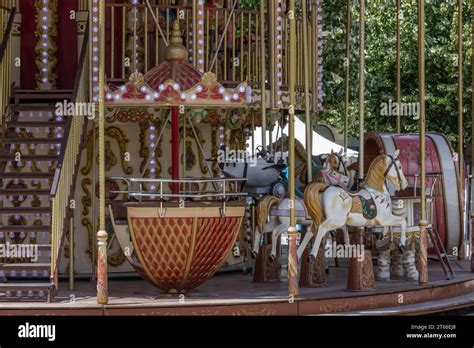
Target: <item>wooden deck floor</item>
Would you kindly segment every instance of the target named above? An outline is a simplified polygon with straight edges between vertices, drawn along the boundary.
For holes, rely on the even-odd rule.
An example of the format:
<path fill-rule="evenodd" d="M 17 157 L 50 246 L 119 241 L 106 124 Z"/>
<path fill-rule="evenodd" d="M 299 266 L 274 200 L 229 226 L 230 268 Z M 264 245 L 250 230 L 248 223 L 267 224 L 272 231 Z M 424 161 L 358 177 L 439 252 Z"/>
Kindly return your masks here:
<path fill-rule="evenodd" d="M 470 270 L 468 262 L 453 263 L 457 277 L 453 280 L 446 281 L 438 262 L 430 262 L 430 285 L 421 288 L 416 281 L 394 280 L 387 282 L 376 282 L 376 291 L 357 293 L 346 291 L 347 268 L 330 268 L 327 286 L 319 288 L 300 288 L 300 293 L 294 302 L 288 300 L 286 282 L 274 283 L 253 283 L 251 275 L 237 273 L 216 275 L 208 282 L 191 293 L 183 295 L 174 295 L 164 294 L 142 279 L 109 279 L 109 305 L 101 306 L 96 303 L 95 284 L 90 281 L 77 281 L 75 291 L 69 291 L 67 282 L 60 282 L 60 292 L 53 303 L 31 302 L 0 302 L 0 315 L 168 315 L 300 315 L 346 313 L 352 315 L 429 313 L 435 311 L 442 311 L 454 306 L 466 307 L 474 304 L 474 274 Z"/>

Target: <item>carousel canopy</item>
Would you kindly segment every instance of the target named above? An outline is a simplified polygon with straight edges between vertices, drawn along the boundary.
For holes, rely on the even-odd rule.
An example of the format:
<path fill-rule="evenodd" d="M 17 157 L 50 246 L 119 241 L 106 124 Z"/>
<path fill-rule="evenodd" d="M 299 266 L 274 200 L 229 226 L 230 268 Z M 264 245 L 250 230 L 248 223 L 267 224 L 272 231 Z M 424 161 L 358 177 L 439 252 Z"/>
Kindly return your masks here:
<path fill-rule="evenodd" d="M 149 106 L 156 107 L 181 106 L 199 108 L 240 108 L 247 107 L 251 102 L 251 88 L 244 82 L 238 85 L 235 89 L 225 88 L 218 82 L 215 74 L 210 72 L 203 74 L 192 65 L 188 63 L 188 51 L 183 45 L 178 21 L 175 21 L 169 45 L 165 53 L 165 62 L 155 67 L 144 75 L 138 72 L 133 73 L 130 77 L 129 82 L 120 86 L 108 86 L 106 93 L 106 103 L 108 107 L 115 106 Z"/>

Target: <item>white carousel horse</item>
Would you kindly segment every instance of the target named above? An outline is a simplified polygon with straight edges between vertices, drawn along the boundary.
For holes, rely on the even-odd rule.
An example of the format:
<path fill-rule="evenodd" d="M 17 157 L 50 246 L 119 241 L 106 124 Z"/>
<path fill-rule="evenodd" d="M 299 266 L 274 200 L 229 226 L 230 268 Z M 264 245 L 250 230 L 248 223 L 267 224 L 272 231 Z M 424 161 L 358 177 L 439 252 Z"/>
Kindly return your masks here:
<path fill-rule="evenodd" d="M 290 226 L 290 220 L 289 213 L 290 201 L 288 198 L 278 199 L 277 197 L 268 195 L 263 197 L 260 201 L 257 207 L 257 225 L 255 230 L 253 246 L 252 257 L 256 258 L 258 254 L 261 235 L 270 231 L 265 229 L 267 228 L 271 229 L 272 235 L 272 249 L 270 257 L 274 259 L 276 255 L 277 241 L 280 234 L 288 230 Z M 296 199 L 295 205 L 296 215 L 296 223 L 301 225 L 308 226 L 308 233 L 311 233 L 309 228 L 312 224 L 312 220 L 306 218 L 304 203 L 301 199 Z M 276 209 L 277 212 L 274 216 L 271 212 L 272 207 Z M 270 216 L 270 221 L 267 220 Z"/>
<path fill-rule="evenodd" d="M 339 187 L 331 186 L 321 183 L 313 183 L 306 188 L 304 196 L 305 205 L 313 221 L 316 239 L 313 245 L 309 258 L 315 260 L 322 240 L 329 231 L 348 226 L 358 227 L 379 226 L 401 226 L 401 238 L 399 247 L 402 254 L 405 248 L 406 240 L 406 219 L 392 214 L 391 201 L 385 182 L 386 178 L 392 182 L 396 191 L 404 190 L 408 185 L 398 158 L 399 150 L 397 150 L 393 157 L 388 155 L 380 155 L 373 161 L 368 170 L 364 188 L 355 194 L 351 194 Z M 301 257 L 302 253 L 313 236 L 307 233 L 298 249 L 298 257 Z"/>
<path fill-rule="evenodd" d="M 264 233 L 271 232 L 264 227 L 271 228 L 272 236 L 272 249 L 270 257 L 274 259 L 276 255 L 277 242 L 280 235 L 289 229 L 290 225 L 290 200 L 286 198 L 280 200 L 272 196 L 265 196 L 259 203 L 257 210 L 257 215 L 258 223 L 255 230 L 252 256 L 256 257 L 258 254 L 260 238 Z M 330 154 L 326 154 L 319 156 L 324 162 L 323 168 L 315 179 L 315 182 L 319 180 L 329 185 L 337 185 L 347 189 L 352 186 L 353 177 L 347 176 L 339 171 L 344 170 L 349 174 L 344 164 L 342 157 L 342 153 L 337 154 L 333 152 Z M 306 208 L 303 200 L 297 198 L 295 203 L 296 217 L 296 223 L 307 227 L 307 235 L 311 233 L 310 228 L 312 221 L 307 218 Z M 344 242 L 347 246 L 350 243 L 347 229 L 343 229 L 344 235 Z M 281 153 L 276 153 L 276 159 L 280 159 Z M 272 215 L 271 211 L 273 206 L 277 207 Z M 269 216 L 271 221 L 267 221 Z M 265 225 L 268 222 L 270 226 Z"/>
<path fill-rule="evenodd" d="M 345 164 L 343 157 L 343 150 L 341 149 L 339 153 L 331 151 L 331 154 L 323 154 L 319 156 L 320 159 L 323 163 L 323 167 L 317 174 L 314 180 L 316 182 L 320 182 L 324 183 L 328 185 L 339 186 L 348 190 L 350 190 L 354 184 L 355 172 L 348 170 Z"/>

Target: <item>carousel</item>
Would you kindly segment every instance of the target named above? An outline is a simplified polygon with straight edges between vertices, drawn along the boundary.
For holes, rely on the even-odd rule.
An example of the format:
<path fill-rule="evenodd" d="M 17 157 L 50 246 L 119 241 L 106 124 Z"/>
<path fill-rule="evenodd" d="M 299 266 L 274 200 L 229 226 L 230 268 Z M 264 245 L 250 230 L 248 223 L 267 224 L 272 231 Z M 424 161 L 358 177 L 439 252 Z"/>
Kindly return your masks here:
<path fill-rule="evenodd" d="M 345 110 L 340 123 L 341 143 L 328 145 L 332 151 L 320 152 L 317 132 L 324 101 L 323 68 L 324 14 L 321 0 L 260 0 L 258 8 L 245 8 L 238 0 L 216 1 L 116 1 L 78 0 L 66 5 L 54 0 L 8 1 L 0 9 L 0 65 L 2 128 L 0 159 L 0 246 L 9 251 L 0 255 L 0 315 L 277 315 L 346 314 L 379 315 L 434 313 L 474 306 L 474 271 L 470 165 L 464 161 L 462 68 L 458 70 L 459 149 L 454 149 L 446 136 L 427 130 L 425 99 L 425 42 L 424 1 L 418 1 L 419 127 L 417 133 L 403 133 L 398 111 L 396 134 L 367 132 L 365 122 L 365 0 L 359 0 L 359 96 L 358 103 L 359 151 L 349 149 L 350 64 L 345 64 Z M 401 103 L 400 20 L 401 9 L 399 0 L 393 10 L 397 20 L 397 103 Z M 347 0 L 345 61 L 354 59 L 351 50 L 352 0 Z M 457 40 L 462 54 L 461 26 Z M 15 64 L 17 55 L 22 57 L 22 65 Z M 462 1 L 457 10 L 462 21 Z M 64 49 L 67 40 L 74 49 Z M 73 22 L 64 19 L 74 13 Z"/>

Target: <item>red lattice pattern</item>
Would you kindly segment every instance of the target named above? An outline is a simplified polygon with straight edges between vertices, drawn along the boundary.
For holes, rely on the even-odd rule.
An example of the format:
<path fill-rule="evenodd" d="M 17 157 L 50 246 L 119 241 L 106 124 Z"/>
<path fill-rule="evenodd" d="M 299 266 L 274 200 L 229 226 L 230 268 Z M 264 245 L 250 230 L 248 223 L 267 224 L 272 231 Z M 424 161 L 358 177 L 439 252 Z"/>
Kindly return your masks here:
<path fill-rule="evenodd" d="M 198 231 L 192 267 L 187 280 L 187 287 L 194 288 L 200 285 L 214 275 L 224 261 L 235 242 L 242 218 L 238 217 L 228 217 L 224 218 L 202 218 L 198 219 Z"/>
<path fill-rule="evenodd" d="M 205 218 L 198 218 L 195 232 L 193 228 L 194 218 L 130 218 L 132 236 L 136 252 L 147 276 L 143 277 L 159 288 L 166 291 L 172 290 L 181 291 L 190 290 L 200 285 L 213 276 L 225 260 L 236 240 L 243 217 L 207 217 Z M 193 244 L 193 231 L 195 235 Z"/>
<path fill-rule="evenodd" d="M 159 288 L 167 291 L 171 289 L 176 289 L 183 279 L 185 268 L 189 255 L 192 233 L 192 223 L 193 219 L 189 218 L 131 218 L 131 228 L 137 254 L 145 270 L 153 284 Z"/>

